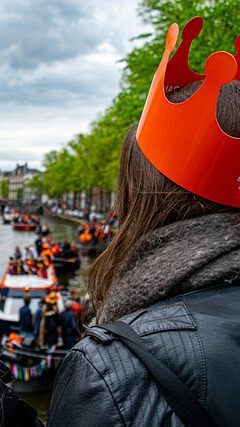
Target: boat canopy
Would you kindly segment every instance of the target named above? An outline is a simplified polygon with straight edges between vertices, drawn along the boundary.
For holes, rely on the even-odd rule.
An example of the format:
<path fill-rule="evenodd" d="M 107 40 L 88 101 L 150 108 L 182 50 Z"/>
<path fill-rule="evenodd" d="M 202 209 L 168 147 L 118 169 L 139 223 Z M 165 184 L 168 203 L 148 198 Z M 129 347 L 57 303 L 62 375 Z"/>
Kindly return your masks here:
<path fill-rule="evenodd" d="M 40 277 L 36 275 L 14 275 L 6 274 L 3 279 L 2 286 L 9 288 L 19 289 L 45 289 L 51 287 L 52 285 L 56 285 L 56 280 L 55 276 L 51 276 L 47 279 Z"/>

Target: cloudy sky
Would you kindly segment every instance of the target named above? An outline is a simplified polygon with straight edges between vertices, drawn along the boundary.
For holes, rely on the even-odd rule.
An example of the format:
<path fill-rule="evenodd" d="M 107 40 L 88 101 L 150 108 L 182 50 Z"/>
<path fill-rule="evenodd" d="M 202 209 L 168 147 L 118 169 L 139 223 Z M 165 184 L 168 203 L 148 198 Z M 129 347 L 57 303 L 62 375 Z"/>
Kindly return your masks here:
<path fill-rule="evenodd" d="M 134 46 L 128 39 L 146 30 L 136 12 L 138 0 L 0 0 L 0 169 L 5 170 L 13 167 L 18 162 L 26 161 L 33 167 L 39 167 L 44 153 L 60 147 L 77 133 L 87 131 L 92 120 L 108 106 L 118 89 L 120 65 L 116 63 Z"/>

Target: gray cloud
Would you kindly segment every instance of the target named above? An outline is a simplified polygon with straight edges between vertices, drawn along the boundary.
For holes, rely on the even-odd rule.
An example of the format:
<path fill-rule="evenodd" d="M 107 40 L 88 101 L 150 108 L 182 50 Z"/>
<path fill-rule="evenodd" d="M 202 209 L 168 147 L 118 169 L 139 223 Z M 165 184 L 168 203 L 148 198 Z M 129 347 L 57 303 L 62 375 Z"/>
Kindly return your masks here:
<path fill-rule="evenodd" d="M 76 57 L 96 51 L 97 47 L 107 41 L 113 46 L 124 53 L 124 42 L 126 42 L 122 36 L 122 29 L 120 28 L 116 32 L 115 23 L 116 15 L 121 12 L 119 0 L 89 0 L 85 1 L 73 0 L 26 0 L 22 3 L 17 0 L 1 0 L 0 9 L 0 29 L 1 33 L 0 44 L 0 53 L 4 58 L 6 63 L 10 68 L 25 69 L 38 67 L 41 63 L 50 63 Z M 104 12 L 109 12 L 109 19 L 104 19 Z"/>
<path fill-rule="evenodd" d="M 97 28 L 92 25 L 92 16 L 91 12 L 94 5 L 92 0 L 86 2 L 72 1 L 51 1 L 46 0 L 36 1 L 27 1 L 21 2 L 14 0 L 9 1 L 3 0 L 1 3 L 1 9 L 0 28 L 2 36 L 0 42 L 0 48 L 7 63 L 13 68 L 34 68 L 43 63 L 70 58 L 77 56 L 79 52 L 85 53 L 95 48 L 96 44 L 101 42 L 102 37 L 98 41 L 99 33 Z"/>
<path fill-rule="evenodd" d="M 41 157 L 48 149 L 57 148 L 63 143 L 71 139 L 74 134 L 87 130 L 90 122 L 97 114 L 107 107 L 117 92 L 120 66 L 117 61 L 123 57 L 132 45 L 128 40 L 133 36 L 145 30 L 136 15 L 137 0 L 0 0 L 0 169 L 11 163 L 25 159 L 35 164 L 41 162 Z"/>

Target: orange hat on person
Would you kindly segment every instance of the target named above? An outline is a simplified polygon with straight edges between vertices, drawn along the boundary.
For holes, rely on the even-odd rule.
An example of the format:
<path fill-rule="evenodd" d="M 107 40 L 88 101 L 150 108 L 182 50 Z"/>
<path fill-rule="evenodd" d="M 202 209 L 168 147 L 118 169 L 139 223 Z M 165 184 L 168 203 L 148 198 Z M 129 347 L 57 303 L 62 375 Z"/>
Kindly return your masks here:
<path fill-rule="evenodd" d="M 45 302 L 48 304 L 55 304 L 59 299 L 58 295 L 54 292 L 51 292 L 50 294 L 45 297 Z"/>
<path fill-rule="evenodd" d="M 235 57 L 226 52 L 217 52 L 212 54 L 205 63 L 205 75 L 197 74 L 190 69 L 188 61 L 189 52 L 192 41 L 197 37 L 203 27 L 203 21 L 201 17 L 195 17 L 187 23 L 182 33 L 182 41 L 175 53 L 169 61 L 169 58 L 177 43 L 179 29 L 176 23 L 172 24 L 167 33 L 165 50 L 160 64 L 155 74 L 138 128 L 136 138 L 139 146 L 146 158 L 165 176 L 179 186 L 201 197 L 220 204 L 240 208 L 240 138 L 234 137 L 227 134 L 221 129 L 216 116 L 218 98 L 221 87 L 235 79 L 240 80 L 240 36 L 236 37 L 235 46 L 237 52 Z M 172 89 L 181 87 L 196 81 L 203 81 L 202 85 L 192 96 L 181 103 L 175 104 L 168 100 L 165 93 L 165 88 Z"/>

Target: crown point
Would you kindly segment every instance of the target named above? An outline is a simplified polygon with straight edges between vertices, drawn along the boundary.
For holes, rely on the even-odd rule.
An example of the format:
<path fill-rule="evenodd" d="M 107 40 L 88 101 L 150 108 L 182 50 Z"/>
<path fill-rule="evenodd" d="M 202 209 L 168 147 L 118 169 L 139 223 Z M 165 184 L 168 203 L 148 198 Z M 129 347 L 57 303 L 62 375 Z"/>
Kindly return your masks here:
<path fill-rule="evenodd" d="M 240 34 L 239 34 L 235 41 L 235 48 L 237 53 L 240 53 Z"/>
<path fill-rule="evenodd" d="M 182 31 L 182 39 L 186 41 L 191 41 L 195 39 L 198 36 L 202 29 L 203 25 L 204 22 L 202 17 L 198 16 L 196 17 L 191 19 L 185 26 Z"/>
<path fill-rule="evenodd" d="M 207 60 L 205 64 L 205 73 L 208 79 L 212 79 L 213 81 L 218 82 L 223 85 L 228 83 L 233 80 L 237 72 L 237 63 L 234 57 L 230 53 L 226 52 L 216 52 L 211 55 Z"/>
<path fill-rule="evenodd" d="M 172 52 L 174 49 L 176 45 L 178 38 L 179 31 L 179 27 L 177 23 L 173 23 L 169 28 L 167 33 L 166 40 L 166 49 L 168 49 Z"/>

